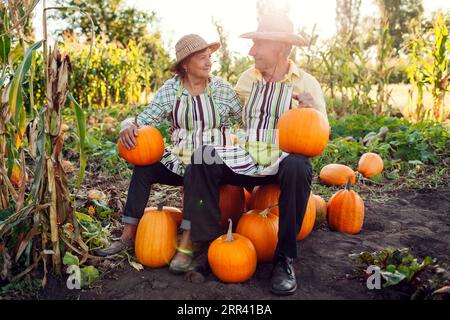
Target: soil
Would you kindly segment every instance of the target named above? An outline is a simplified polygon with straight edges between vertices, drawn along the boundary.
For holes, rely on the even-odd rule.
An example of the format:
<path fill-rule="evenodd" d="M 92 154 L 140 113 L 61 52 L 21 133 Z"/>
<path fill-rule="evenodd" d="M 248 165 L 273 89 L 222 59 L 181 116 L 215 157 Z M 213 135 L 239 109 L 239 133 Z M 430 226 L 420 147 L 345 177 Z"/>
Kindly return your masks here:
<path fill-rule="evenodd" d="M 362 232 L 357 235 L 348 235 L 332 231 L 326 226 L 322 226 L 312 232 L 309 237 L 298 243 L 298 258 L 295 263 L 296 272 L 299 288 L 294 295 L 287 297 L 279 297 L 272 295 L 269 291 L 271 264 L 259 264 L 256 272 L 249 281 L 239 284 L 223 284 L 211 273 L 204 278 L 196 274 L 187 276 L 170 274 L 167 267 L 155 269 L 147 268 L 141 271 L 134 270 L 125 259 L 119 266 L 105 273 L 102 279 L 89 290 L 67 290 L 65 275 L 62 280 L 50 275 L 46 288 L 37 293 L 36 299 L 145 299 L 215 299 L 219 300 L 276 299 L 400 299 L 408 298 L 394 290 L 368 290 L 365 280 L 355 276 L 357 267 L 349 258 L 349 254 L 365 251 L 373 252 L 390 246 L 398 248 L 410 248 L 413 255 L 420 258 L 427 256 L 435 257 L 440 265 L 450 265 L 450 187 L 446 185 L 436 190 L 402 190 L 389 194 L 389 199 L 385 201 L 370 199 L 369 193 L 361 194 L 366 204 L 365 219 Z M 172 199 L 171 205 L 180 205 L 179 189 Z M 164 191 L 164 187 L 158 186 L 156 192 Z"/>

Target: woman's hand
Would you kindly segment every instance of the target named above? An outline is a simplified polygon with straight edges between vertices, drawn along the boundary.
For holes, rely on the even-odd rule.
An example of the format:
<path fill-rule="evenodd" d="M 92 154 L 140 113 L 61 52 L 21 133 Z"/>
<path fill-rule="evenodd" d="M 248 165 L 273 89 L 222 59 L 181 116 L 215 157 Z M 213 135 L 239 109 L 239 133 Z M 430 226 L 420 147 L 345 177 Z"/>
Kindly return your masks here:
<path fill-rule="evenodd" d="M 293 93 L 292 98 L 298 101 L 299 105 L 298 107 L 301 108 L 314 108 L 312 107 L 316 104 L 315 103 L 314 99 L 310 93 L 305 92 L 298 94 Z"/>
<path fill-rule="evenodd" d="M 119 141 L 123 146 L 129 150 L 134 148 L 135 147 L 137 142 L 136 141 L 135 137 L 139 136 L 138 135 L 138 129 L 136 125 L 132 123 L 125 125 L 121 130 L 119 134 Z"/>

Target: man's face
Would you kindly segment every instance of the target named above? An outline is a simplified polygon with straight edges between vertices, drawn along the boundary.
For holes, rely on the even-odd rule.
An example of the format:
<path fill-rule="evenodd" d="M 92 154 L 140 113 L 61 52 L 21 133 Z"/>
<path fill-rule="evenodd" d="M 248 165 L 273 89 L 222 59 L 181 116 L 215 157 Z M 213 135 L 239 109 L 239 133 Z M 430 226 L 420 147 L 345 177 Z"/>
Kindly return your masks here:
<path fill-rule="evenodd" d="M 264 40 L 253 40 L 253 45 L 249 51 L 249 55 L 253 57 L 255 61 L 255 67 L 259 70 L 266 70 L 275 67 L 275 66 L 281 57 L 282 50 L 284 49 L 283 43 L 278 42 L 274 41 Z"/>

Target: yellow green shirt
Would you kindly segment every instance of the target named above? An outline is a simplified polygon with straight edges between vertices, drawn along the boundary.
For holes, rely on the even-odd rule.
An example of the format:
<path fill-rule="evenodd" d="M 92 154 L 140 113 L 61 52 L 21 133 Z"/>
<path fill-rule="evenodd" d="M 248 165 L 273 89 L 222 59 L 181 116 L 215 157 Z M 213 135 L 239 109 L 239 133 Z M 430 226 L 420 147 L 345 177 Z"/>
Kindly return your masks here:
<path fill-rule="evenodd" d="M 324 114 L 327 118 L 326 105 L 323 92 L 318 81 L 311 75 L 300 68 L 291 60 L 289 70 L 282 82 L 291 83 L 293 86 L 293 93 L 298 94 L 306 92 L 310 94 L 313 98 L 315 103 L 314 108 Z M 241 75 L 235 87 L 235 89 L 241 100 L 243 107 L 250 94 L 250 91 L 254 82 L 263 80 L 261 72 L 254 67 L 251 67 Z M 293 107 L 298 106 L 298 101 L 293 99 Z"/>

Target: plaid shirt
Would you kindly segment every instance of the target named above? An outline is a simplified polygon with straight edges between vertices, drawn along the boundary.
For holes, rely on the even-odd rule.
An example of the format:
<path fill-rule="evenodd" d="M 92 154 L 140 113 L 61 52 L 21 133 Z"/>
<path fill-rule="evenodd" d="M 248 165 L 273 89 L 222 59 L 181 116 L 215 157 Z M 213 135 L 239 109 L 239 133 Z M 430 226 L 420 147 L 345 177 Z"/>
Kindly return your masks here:
<path fill-rule="evenodd" d="M 166 81 L 160 89 L 156 93 L 151 103 L 138 115 L 137 120 L 139 125 L 147 125 L 156 126 L 160 124 L 163 119 L 168 119 L 170 122 L 172 110 L 177 98 L 178 89 L 180 85 L 180 80 L 177 76 Z M 236 124 L 242 127 L 242 106 L 239 98 L 231 85 L 220 77 L 212 76 L 209 84 L 215 104 L 218 109 L 222 125 L 229 126 Z M 135 120 L 130 118 L 122 122 L 122 126 Z M 185 95 L 190 95 L 184 87 L 181 94 Z"/>

